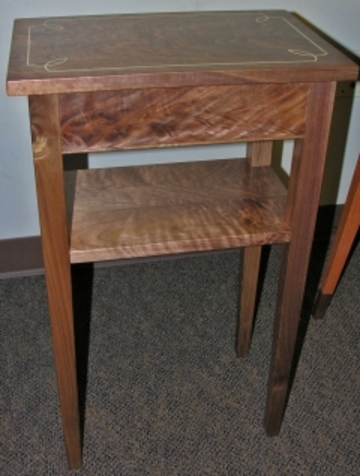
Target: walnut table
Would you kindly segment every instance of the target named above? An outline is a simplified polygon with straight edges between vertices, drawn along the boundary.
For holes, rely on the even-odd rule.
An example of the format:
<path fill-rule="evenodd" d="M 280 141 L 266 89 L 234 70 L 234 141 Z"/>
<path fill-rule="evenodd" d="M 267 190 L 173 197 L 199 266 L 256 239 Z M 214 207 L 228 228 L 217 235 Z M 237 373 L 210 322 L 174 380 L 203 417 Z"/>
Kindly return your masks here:
<path fill-rule="evenodd" d="M 337 81 L 356 79 L 358 67 L 288 12 L 280 11 L 236 11 L 24 19 L 15 21 L 7 82 L 8 95 L 28 95 L 44 260 L 62 417 L 69 467 L 74 468 L 81 466 L 81 458 L 70 267 L 71 263 L 184 253 L 216 249 L 241 248 L 243 255 L 237 347 L 239 355 L 246 355 L 250 343 L 261 246 L 270 243 L 283 243 L 282 259 L 265 420 L 267 435 L 279 434 L 286 401 L 291 365 L 306 277 Z M 243 159 L 78 171 L 70 226 L 67 218 L 62 155 L 71 153 L 238 142 L 247 142 L 247 157 Z M 271 167 L 273 140 L 294 139 L 294 151 L 289 186 L 286 190 Z"/>

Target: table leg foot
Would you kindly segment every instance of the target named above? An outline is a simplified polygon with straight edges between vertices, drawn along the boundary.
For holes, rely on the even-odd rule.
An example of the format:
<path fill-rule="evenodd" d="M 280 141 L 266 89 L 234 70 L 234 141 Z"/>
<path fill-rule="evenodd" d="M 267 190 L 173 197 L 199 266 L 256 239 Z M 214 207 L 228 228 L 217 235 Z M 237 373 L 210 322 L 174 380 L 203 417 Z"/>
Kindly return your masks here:
<path fill-rule="evenodd" d="M 314 305 L 312 311 L 312 315 L 315 319 L 319 319 L 323 318 L 333 296 L 333 294 L 323 294 L 321 290 L 319 289 L 316 296 Z"/>

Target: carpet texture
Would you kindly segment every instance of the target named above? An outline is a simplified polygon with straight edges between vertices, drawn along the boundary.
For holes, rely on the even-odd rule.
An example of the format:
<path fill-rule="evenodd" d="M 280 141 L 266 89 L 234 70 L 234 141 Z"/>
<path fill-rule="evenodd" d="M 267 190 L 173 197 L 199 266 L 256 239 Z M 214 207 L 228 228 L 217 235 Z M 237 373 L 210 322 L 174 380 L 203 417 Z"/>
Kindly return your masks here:
<path fill-rule="evenodd" d="M 322 263 L 323 249 L 313 252 L 297 351 L 298 363 L 280 437 L 266 438 L 263 423 L 280 250 L 277 245 L 268 250 L 252 345 L 247 359 L 237 359 L 234 352 L 239 272 L 239 255 L 238 251 L 170 260 L 95 269 L 80 267 L 74 271 L 74 286 L 82 415 L 84 420 L 83 467 L 74 475 L 182 475 L 360 475 L 360 313 L 360 247 L 358 243 L 324 320 L 318 321 L 308 319 Z M 68 475 L 60 419 L 44 281 L 43 276 L 0 280 L 0 474 L 5 476 L 18 475 Z"/>

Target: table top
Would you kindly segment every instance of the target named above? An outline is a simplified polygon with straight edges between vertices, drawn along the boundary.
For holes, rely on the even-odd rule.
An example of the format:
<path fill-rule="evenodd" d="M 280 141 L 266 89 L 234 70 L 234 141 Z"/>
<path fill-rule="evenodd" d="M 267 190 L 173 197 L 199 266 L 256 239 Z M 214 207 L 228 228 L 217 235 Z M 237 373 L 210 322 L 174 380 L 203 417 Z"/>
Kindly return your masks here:
<path fill-rule="evenodd" d="M 291 14 L 285 11 L 230 11 L 226 12 L 204 12 L 160 13 L 26 19 L 15 20 L 7 80 L 7 90 L 9 95 L 21 95 L 80 92 L 126 88 L 188 86 L 214 84 L 235 84 L 247 82 L 287 82 L 349 80 L 356 79 L 358 75 L 358 66 Z"/>

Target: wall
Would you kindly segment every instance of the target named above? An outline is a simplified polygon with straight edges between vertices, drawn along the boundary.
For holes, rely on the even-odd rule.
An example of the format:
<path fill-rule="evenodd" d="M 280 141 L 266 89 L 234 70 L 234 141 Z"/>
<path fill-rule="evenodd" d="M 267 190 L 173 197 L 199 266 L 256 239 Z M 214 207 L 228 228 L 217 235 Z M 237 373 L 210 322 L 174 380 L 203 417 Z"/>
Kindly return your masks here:
<path fill-rule="evenodd" d="M 17 18 L 47 16 L 164 11 L 225 10 L 258 9 L 285 9 L 296 12 L 308 20 L 348 49 L 360 51 L 360 31 L 359 27 L 360 9 L 360 0 L 318 0 L 286 1 L 254 0 L 250 3 L 244 0 L 205 1 L 201 0 L 173 0 L 169 2 L 158 0 L 139 1 L 111 0 L 89 0 L 85 1 L 75 0 L 50 1 L 46 0 L 0 0 L 2 9 L 0 36 L 0 75 L 3 80 L 3 87 L 0 92 L 0 240 L 4 239 L 37 235 L 39 233 L 31 151 L 27 104 L 26 98 L 18 97 L 6 97 L 5 81 L 13 19 Z M 343 203 L 355 163 L 357 155 L 360 151 L 360 97 L 353 101 L 351 112 L 351 101 L 347 98 L 341 98 L 337 104 L 337 121 L 332 134 L 331 148 L 335 151 L 330 154 L 323 196 L 323 203 Z M 192 148 L 185 151 L 166 150 L 159 152 L 150 151 L 90 157 L 91 166 L 99 166 L 99 160 L 110 165 L 117 161 L 122 163 L 151 161 L 156 162 L 187 159 L 232 157 L 239 154 L 241 146 L 232 147 Z M 346 117 L 351 117 L 347 136 Z M 285 156 L 284 165 L 288 169 L 288 161 Z M 346 130 L 339 135 L 339 128 Z"/>

